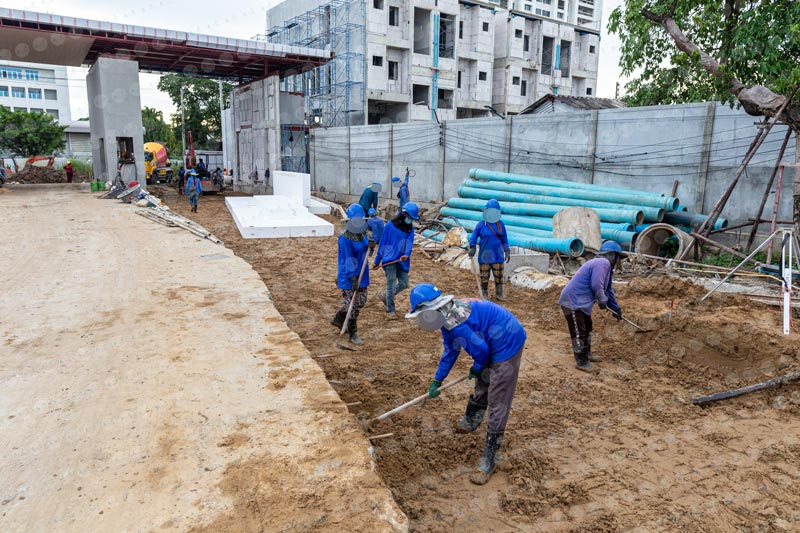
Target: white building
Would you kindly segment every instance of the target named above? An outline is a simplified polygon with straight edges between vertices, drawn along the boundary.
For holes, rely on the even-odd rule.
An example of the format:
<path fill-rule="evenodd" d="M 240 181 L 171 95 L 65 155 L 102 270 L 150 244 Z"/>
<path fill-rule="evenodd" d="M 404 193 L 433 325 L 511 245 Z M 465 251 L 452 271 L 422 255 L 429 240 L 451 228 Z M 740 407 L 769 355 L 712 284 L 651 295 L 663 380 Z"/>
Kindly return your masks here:
<path fill-rule="evenodd" d="M 91 147 L 88 122 L 71 120 L 69 85 L 66 67 L 6 61 L 0 61 L 0 105 L 8 109 L 47 113 L 52 116 L 62 125 L 67 126 L 65 155 L 85 157 L 91 155 Z"/>
<path fill-rule="evenodd" d="M 501 113 L 516 114 L 545 94 L 592 95 L 596 86 L 602 0 L 286 0 L 268 11 L 266 39 L 277 43 L 331 48 L 336 56 L 328 65 L 285 81 L 282 89 L 306 93 L 308 120 L 324 126 L 336 126 L 469 118 L 488 115 L 490 106 Z"/>

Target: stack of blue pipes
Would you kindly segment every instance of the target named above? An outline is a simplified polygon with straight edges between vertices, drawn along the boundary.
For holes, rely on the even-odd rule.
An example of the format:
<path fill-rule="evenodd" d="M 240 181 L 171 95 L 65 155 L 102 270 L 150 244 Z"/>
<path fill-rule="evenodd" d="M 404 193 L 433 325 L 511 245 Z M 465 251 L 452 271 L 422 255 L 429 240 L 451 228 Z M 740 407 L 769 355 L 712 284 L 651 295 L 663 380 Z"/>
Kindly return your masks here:
<path fill-rule="evenodd" d="M 667 223 L 689 232 L 705 221 L 706 215 L 689 213 L 677 198 L 650 192 L 479 169 L 471 169 L 468 178 L 458 190 L 458 197 L 452 198 L 440 212 L 442 223 L 449 226 L 460 226 L 471 232 L 482 218 L 482 210 L 488 200 L 497 199 L 502 204 L 503 220 L 507 229 L 511 245 L 549 253 L 558 253 L 573 257 L 583 255 L 584 244 L 578 238 L 553 238 L 553 217 L 558 211 L 571 207 L 592 208 L 599 215 L 601 238 L 618 242 L 625 249 L 633 251 L 638 233 L 653 223 Z M 713 229 L 724 229 L 728 224 L 726 219 L 719 218 Z M 423 235 L 437 239 L 435 232 L 427 231 Z"/>

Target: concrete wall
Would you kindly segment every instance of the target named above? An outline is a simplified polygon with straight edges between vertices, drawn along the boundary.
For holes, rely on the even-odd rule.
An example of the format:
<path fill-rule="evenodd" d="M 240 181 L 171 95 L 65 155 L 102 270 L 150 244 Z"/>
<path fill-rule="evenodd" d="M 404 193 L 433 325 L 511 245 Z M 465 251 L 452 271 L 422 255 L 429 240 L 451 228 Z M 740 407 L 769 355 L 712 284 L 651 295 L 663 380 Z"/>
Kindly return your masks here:
<path fill-rule="evenodd" d="M 117 138 L 123 137 L 132 138 L 133 142 L 132 154 L 136 162 L 134 171 L 134 165 L 127 165 L 122 168 L 122 179 L 127 182 L 137 179 L 143 183 L 145 179 L 143 137 L 138 62 L 122 59 L 99 58 L 89 71 L 87 78 L 87 86 L 94 171 L 96 178 L 103 181 L 113 180 L 116 175 L 117 159 Z"/>
<path fill-rule="evenodd" d="M 384 184 L 383 198 L 396 202 L 396 189 L 388 190 L 388 174 L 400 176 L 407 165 L 417 172 L 410 182 L 412 199 L 421 202 L 440 202 L 454 195 L 472 167 L 637 189 L 670 194 L 677 179 L 677 195 L 690 210 L 708 212 L 720 196 L 735 172 L 756 132 L 754 124 L 759 119 L 717 103 L 692 104 L 510 117 L 505 121 L 497 117 L 452 121 L 441 124 L 401 124 L 361 127 L 312 130 L 311 155 L 312 187 L 324 186 L 327 191 L 358 196 L 369 182 L 378 181 Z M 733 224 L 754 216 L 786 131 L 786 127 L 776 126 L 755 157 L 727 205 L 724 214 Z M 792 175 L 785 173 L 779 217 L 791 219 Z M 784 161 L 793 161 L 795 142 L 791 140 Z M 767 206 L 771 214 L 773 199 L 770 195 Z"/>
<path fill-rule="evenodd" d="M 257 194 L 268 194 L 271 190 L 271 183 L 264 173 L 268 169 L 272 172 L 280 169 L 280 130 L 281 118 L 279 80 L 277 75 L 269 78 L 238 87 L 234 90 L 233 103 L 234 161 L 234 189 L 239 191 Z"/>

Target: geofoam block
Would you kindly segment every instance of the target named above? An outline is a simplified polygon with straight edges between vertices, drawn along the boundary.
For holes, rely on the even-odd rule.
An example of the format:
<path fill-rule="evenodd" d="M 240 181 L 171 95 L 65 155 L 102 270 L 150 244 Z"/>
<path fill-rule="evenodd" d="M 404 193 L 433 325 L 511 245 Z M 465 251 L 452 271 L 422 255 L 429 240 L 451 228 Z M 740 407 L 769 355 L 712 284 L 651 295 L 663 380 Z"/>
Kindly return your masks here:
<path fill-rule="evenodd" d="M 291 198 L 280 196 L 255 196 L 253 197 L 226 197 L 226 205 L 243 238 L 247 239 L 256 238 L 315 237 L 329 236 L 333 235 L 334 225 L 308 212 L 305 207 L 296 204 Z"/>

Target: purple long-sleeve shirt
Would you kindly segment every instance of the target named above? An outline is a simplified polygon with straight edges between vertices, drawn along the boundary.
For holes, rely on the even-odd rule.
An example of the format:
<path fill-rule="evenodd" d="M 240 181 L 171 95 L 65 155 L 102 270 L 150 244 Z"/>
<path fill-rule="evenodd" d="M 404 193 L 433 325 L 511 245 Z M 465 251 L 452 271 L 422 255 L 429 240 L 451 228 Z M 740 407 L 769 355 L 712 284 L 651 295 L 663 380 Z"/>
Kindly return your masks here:
<path fill-rule="evenodd" d="M 590 316 L 595 302 L 606 306 L 614 312 L 618 312 L 620 308 L 612 287 L 612 269 L 611 261 L 604 257 L 598 257 L 587 262 L 581 267 L 563 290 L 558 301 L 560 305 L 576 311 L 580 310 Z"/>

